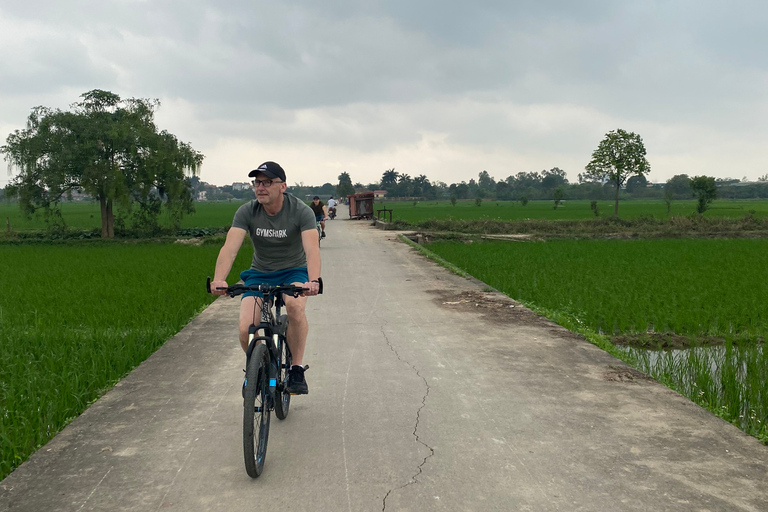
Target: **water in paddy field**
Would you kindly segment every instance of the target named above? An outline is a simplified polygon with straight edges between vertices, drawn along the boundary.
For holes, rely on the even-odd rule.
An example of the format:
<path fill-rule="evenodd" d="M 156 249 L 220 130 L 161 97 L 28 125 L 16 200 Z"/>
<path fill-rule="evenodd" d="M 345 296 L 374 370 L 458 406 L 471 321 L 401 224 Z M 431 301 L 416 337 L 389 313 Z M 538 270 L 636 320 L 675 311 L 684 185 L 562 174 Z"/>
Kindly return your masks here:
<path fill-rule="evenodd" d="M 768 353 L 761 342 L 744 346 L 724 345 L 667 350 L 651 350 L 632 347 L 618 347 L 635 362 L 636 367 L 653 378 L 670 386 L 698 403 L 717 404 L 717 408 L 731 413 L 717 413 L 744 428 L 746 423 L 758 424 L 766 421 L 768 414 Z"/>

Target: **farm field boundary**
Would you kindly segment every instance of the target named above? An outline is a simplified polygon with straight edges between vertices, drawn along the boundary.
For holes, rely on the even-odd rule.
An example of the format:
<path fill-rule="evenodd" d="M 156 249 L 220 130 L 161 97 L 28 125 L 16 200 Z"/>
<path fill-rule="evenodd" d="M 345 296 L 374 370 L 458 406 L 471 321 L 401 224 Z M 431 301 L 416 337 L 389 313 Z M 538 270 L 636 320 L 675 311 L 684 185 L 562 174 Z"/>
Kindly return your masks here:
<path fill-rule="evenodd" d="M 687 217 L 673 217 L 667 220 L 658 220 L 650 218 L 640 218 L 627 220 L 610 218 L 602 219 L 568 220 L 524 220 L 512 221 L 493 219 L 466 220 L 462 219 L 428 219 L 413 224 L 402 221 L 395 221 L 387 225 L 388 229 L 406 229 L 422 231 L 434 238 L 468 238 L 484 235 L 526 235 L 542 238 L 586 239 L 593 238 L 768 238 L 768 220 L 747 216 L 740 218 L 709 218 L 698 215 Z"/>

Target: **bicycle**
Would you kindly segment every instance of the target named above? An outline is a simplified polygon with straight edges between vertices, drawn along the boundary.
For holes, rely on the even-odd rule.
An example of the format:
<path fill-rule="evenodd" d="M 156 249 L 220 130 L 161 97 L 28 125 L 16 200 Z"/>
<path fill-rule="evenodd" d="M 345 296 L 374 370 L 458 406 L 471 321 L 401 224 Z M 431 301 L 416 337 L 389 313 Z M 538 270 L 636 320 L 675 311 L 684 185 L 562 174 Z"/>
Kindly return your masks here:
<path fill-rule="evenodd" d="M 318 233 L 318 242 L 320 246 L 321 242 L 321 241 L 323 237 L 322 230 L 321 220 L 316 220 L 316 229 Z"/>
<path fill-rule="evenodd" d="M 286 332 L 288 325 L 288 316 L 280 313 L 285 304 L 283 295 L 287 294 L 297 298 L 306 288 L 293 285 L 282 285 L 274 286 L 266 284 L 251 286 L 236 284 L 225 289 L 228 296 L 233 297 L 249 291 L 258 291 L 264 295 L 261 305 L 261 319 L 258 325 L 253 324 L 249 326 L 249 342 L 246 354 L 246 367 L 243 388 L 244 409 L 243 422 L 243 438 L 244 460 L 247 474 L 254 479 L 262 473 L 266 456 L 271 414 L 272 409 L 279 420 L 285 419 L 289 411 L 291 395 L 285 391 L 288 370 L 291 368 L 292 358 L 286 339 Z M 319 294 L 323 291 L 322 279 L 319 279 Z M 209 277 L 206 285 L 208 293 L 211 293 Z M 263 330 L 264 336 L 257 336 L 259 330 Z M 304 370 L 308 369 L 309 365 L 304 365 Z"/>

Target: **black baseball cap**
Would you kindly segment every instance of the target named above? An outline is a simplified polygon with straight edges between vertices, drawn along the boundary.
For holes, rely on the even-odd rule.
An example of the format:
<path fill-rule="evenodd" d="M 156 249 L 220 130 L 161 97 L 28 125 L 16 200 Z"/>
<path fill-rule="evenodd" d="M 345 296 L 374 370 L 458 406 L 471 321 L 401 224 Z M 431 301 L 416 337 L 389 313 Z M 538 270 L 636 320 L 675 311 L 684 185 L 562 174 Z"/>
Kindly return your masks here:
<path fill-rule="evenodd" d="M 284 171 L 280 165 L 272 161 L 268 161 L 261 164 L 258 168 L 251 171 L 250 170 L 249 177 L 254 177 L 258 174 L 261 173 L 271 178 L 277 178 L 285 182 L 286 180 L 286 176 Z"/>
<path fill-rule="evenodd" d="M 313 200 L 317 200 L 315 199 L 319 200 L 320 198 L 319 196 L 315 195 L 313 198 Z"/>

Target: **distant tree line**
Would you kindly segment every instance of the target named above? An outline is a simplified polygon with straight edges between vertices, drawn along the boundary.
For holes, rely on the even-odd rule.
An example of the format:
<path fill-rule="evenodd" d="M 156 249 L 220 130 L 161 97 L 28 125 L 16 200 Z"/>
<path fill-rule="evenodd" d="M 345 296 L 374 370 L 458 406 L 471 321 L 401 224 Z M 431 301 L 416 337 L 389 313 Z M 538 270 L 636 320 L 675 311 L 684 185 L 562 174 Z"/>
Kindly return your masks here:
<path fill-rule="evenodd" d="M 390 169 L 383 172 L 378 188 L 386 190 L 388 198 L 412 197 L 422 197 L 426 199 L 450 199 L 453 204 L 458 200 L 474 199 L 479 206 L 483 199 L 520 201 L 524 206 L 530 200 L 552 200 L 555 209 L 565 200 L 600 200 L 611 199 L 615 201 L 614 216 L 618 216 L 619 199 L 642 199 L 656 198 L 665 200 L 669 209 L 673 200 L 697 198 L 698 203 L 697 210 L 702 214 L 716 198 L 743 199 L 768 198 L 768 174 L 759 178 L 757 183 L 728 179 L 717 179 L 705 176 L 676 175 L 663 184 L 650 184 L 645 175 L 651 172 L 642 138 L 637 134 L 619 129 L 607 133 L 594 152 L 583 173 L 578 174 L 578 183 L 570 183 L 562 169 L 556 167 L 538 172 L 520 172 L 497 182 L 485 169 L 478 174 L 478 179 L 447 185 L 438 182 L 433 184 L 424 174 L 414 178 L 407 174 Z"/>
<path fill-rule="evenodd" d="M 563 200 L 602 200 L 615 198 L 616 187 L 614 183 L 594 179 L 580 173 L 575 183 L 569 182 L 564 171 L 554 166 L 553 169 L 536 172 L 520 172 L 497 181 L 485 171 L 480 172 L 477 178 L 448 185 L 440 182 L 430 183 L 428 179 L 424 180 L 428 185 L 422 188 L 426 193 L 419 194 L 425 199 L 449 199 L 454 193 L 459 200 L 480 198 L 492 200 L 506 200 L 519 201 L 525 198 L 529 200 L 551 200 L 559 187 L 563 193 Z M 691 185 L 692 178 L 685 174 L 679 174 L 664 183 L 651 183 L 643 176 L 631 176 L 619 191 L 620 199 L 664 199 L 666 189 L 673 199 L 695 199 L 695 192 Z M 736 179 L 713 178 L 718 192 L 718 198 L 737 199 L 749 199 L 768 198 L 768 180 L 749 182 Z M 378 189 L 387 191 L 387 197 L 397 198 L 419 196 L 408 191 L 407 177 L 393 185 L 383 179 L 379 182 L 367 185 L 366 189 Z M 394 170 L 387 170 L 384 175 Z"/>
<path fill-rule="evenodd" d="M 425 176 L 421 175 L 415 180 L 406 174 L 401 174 L 393 169 L 384 170 L 381 181 L 367 184 L 352 183 L 346 171 L 339 176 L 346 185 L 327 183 L 317 186 L 298 183 L 289 186 L 289 193 L 306 200 L 316 195 L 326 201 L 331 195 L 342 198 L 355 193 L 386 189 L 388 198 L 417 198 L 427 200 L 448 200 L 452 197 L 461 200 L 481 199 L 503 201 L 554 200 L 556 191 L 560 190 L 561 200 L 607 200 L 615 198 L 616 186 L 612 183 L 594 179 L 584 174 L 578 174 L 576 183 L 570 183 L 562 169 L 554 168 L 537 172 L 520 172 L 497 182 L 486 170 L 479 173 L 477 179 L 448 184 L 438 181 L 432 182 Z M 692 199 L 697 196 L 691 185 L 692 178 L 685 174 L 679 174 L 664 183 L 650 184 L 643 175 L 631 176 L 619 191 L 620 199 Z M 768 198 L 768 176 L 756 182 L 748 182 L 736 179 L 714 179 L 718 197 L 728 199 L 745 199 Z M 192 188 L 197 192 L 207 190 L 206 200 L 253 200 L 253 191 L 250 187 L 237 190 L 231 185 L 213 187 L 193 175 L 191 179 Z"/>
<path fill-rule="evenodd" d="M 193 211 L 192 200 L 204 191 L 206 200 L 247 200 L 255 198 L 252 187 L 232 185 L 217 187 L 203 182 L 196 176 L 204 156 L 166 131 L 157 132 L 152 115 L 159 104 L 156 100 L 123 99 L 108 91 L 94 90 L 82 95 L 83 101 L 73 105 L 73 112 L 36 107 L 28 118 L 27 129 L 10 134 L 0 152 L 21 171 L 0 197 L 18 197 L 24 211 L 45 210 L 47 220 L 60 218 L 59 201 L 72 196 L 73 191 L 86 193 L 102 204 L 102 237 L 114 236 L 114 203 L 121 204 L 136 225 L 157 227 L 161 207 L 167 210 L 176 226 L 182 215 Z M 391 168 L 384 171 L 379 182 L 367 184 L 353 183 L 348 172 L 341 172 L 335 185 L 330 182 L 317 186 L 294 183 L 288 191 L 301 199 L 343 197 L 363 191 L 384 190 L 387 198 L 438 200 L 474 200 L 479 205 L 485 200 L 508 201 L 552 200 L 554 209 L 567 200 L 615 200 L 614 215 L 618 217 L 619 199 L 663 199 L 669 211 L 673 200 L 697 198 L 699 212 L 703 213 L 716 198 L 741 199 L 768 198 L 768 173 L 753 183 L 747 181 L 678 174 L 663 184 L 650 184 L 646 177 L 650 170 L 642 137 L 618 128 L 606 134 L 575 183 L 568 182 L 565 171 L 557 167 L 542 171 L 519 172 L 498 181 L 483 169 L 476 178 L 450 184 L 431 180 L 424 174 L 414 176 Z"/>

